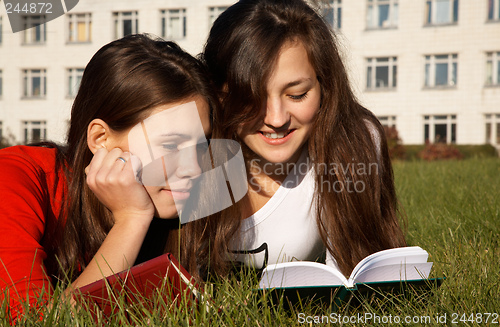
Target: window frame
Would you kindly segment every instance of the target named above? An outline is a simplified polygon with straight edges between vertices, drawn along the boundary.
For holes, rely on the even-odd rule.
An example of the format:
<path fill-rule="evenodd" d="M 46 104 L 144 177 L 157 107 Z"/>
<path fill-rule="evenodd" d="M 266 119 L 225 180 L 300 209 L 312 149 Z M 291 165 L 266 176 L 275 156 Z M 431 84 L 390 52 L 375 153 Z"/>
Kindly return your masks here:
<path fill-rule="evenodd" d="M 442 54 L 424 55 L 424 89 L 439 89 L 446 88 L 453 89 L 457 88 L 458 82 L 458 53 L 452 53 L 448 54 Z M 438 73 L 436 75 L 437 67 L 443 63 L 447 64 L 447 80 L 446 84 L 437 84 Z M 439 58 L 445 56 L 447 58 Z"/>
<path fill-rule="evenodd" d="M 182 40 L 186 39 L 187 35 L 187 8 L 170 8 L 166 9 L 160 10 L 161 22 L 161 36 L 166 39 L 171 40 Z M 174 29 L 168 27 L 172 26 L 169 23 L 172 21 L 172 18 L 179 18 L 182 22 L 180 23 L 182 27 L 182 31 L 181 36 L 174 36 L 168 33 Z"/>
<path fill-rule="evenodd" d="M 485 143 L 498 147 L 500 146 L 500 113 L 490 113 L 484 115 L 485 127 Z"/>
<path fill-rule="evenodd" d="M 42 141 L 47 139 L 47 121 L 45 120 L 32 120 L 28 121 L 22 121 L 23 140 L 25 144 Z M 33 132 L 39 125 L 40 133 L 40 139 L 38 140 L 33 139 Z"/>
<path fill-rule="evenodd" d="M 328 3 L 324 3 L 321 9 L 321 13 L 323 18 L 330 28 L 334 30 L 340 30 L 342 27 L 342 0 L 329 0 Z"/>
<path fill-rule="evenodd" d="M 397 116 L 393 115 L 385 115 L 381 116 L 377 116 L 377 118 L 381 124 L 381 125 L 385 127 L 396 128 L 397 126 L 396 121 L 397 123 Z"/>
<path fill-rule="evenodd" d="M 397 56 L 389 56 L 387 57 L 370 57 L 366 58 L 366 91 L 378 91 L 395 90 L 397 87 Z M 388 67 L 388 73 L 387 86 L 378 86 L 377 71 L 379 67 Z M 386 59 L 388 61 L 382 61 Z"/>
<path fill-rule="evenodd" d="M 394 29 L 398 28 L 399 22 L 399 0 L 367 0 L 366 5 L 366 30 L 390 29 Z M 380 23 L 380 7 L 388 4 L 388 15 L 387 19 Z M 386 26 L 384 26 L 385 22 L 388 22 Z M 372 10 L 369 9 L 372 8 Z"/>
<path fill-rule="evenodd" d="M 460 5 L 459 0 L 425 0 L 425 9 L 424 26 L 436 26 L 457 25 L 459 20 L 459 15 Z M 442 22 L 438 21 L 438 7 L 437 3 L 442 1 L 443 2 L 447 1 L 448 3 L 449 16 L 446 21 Z"/>
<path fill-rule="evenodd" d="M 21 17 L 23 21 L 22 41 L 22 45 L 45 45 L 47 40 L 46 23 L 40 23 L 40 21 L 46 21 L 46 15 L 26 15 Z M 39 39 L 37 38 L 39 33 Z"/>
<path fill-rule="evenodd" d="M 113 34 L 115 39 L 119 39 L 127 35 L 133 34 L 137 34 L 139 32 L 138 11 L 118 11 L 112 12 L 113 22 L 113 30 L 114 28 Z M 124 34 L 124 22 L 128 20 L 132 21 L 131 22 L 131 34 Z M 130 17 L 130 19 L 127 18 Z"/>
<path fill-rule="evenodd" d="M 230 7 L 228 6 L 209 6 L 208 9 L 208 20 L 209 25 L 208 27 L 210 31 L 211 27 L 220 14 L 224 11 Z"/>
<path fill-rule="evenodd" d="M 70 44 L 85 43 L 90 43 L 92 40 L 92 13 L 84 12 L 86 13 L 74 13 L 68 14 L 67 23 L 67 37 L 66 42 Z M 81 41 L 80 38 L 79 27 L 79 23 L 83 23 L 85 30 L 85 36 Z"/>
<path fill-rule="evenodd" d="M 47 70 L 44 68 L 34 68 L 32 69 L 22 69 L 22 91 L 23 89 L 22 99 L 45 99 L 47 94 Z M 33 79 L 37 77 L 41 78 L 40 79 L 40 94 L 36 95 L 34 93 L 34 86 Z"/>
<path fill-rule="evenodd" d="M 84 70 L 84 68 L 74 67 L 70 68 L 66 68 L 66 73 L 67 79 L 66 77 L 67 84 L 66 82 L 67 90 L 66 95 L 68 98 L 72 98 L 76 97 Z M 75 84 L 72 80 L 76 80 Z"/>
<path fill-rule="evenodd" d="M 490 22 L 500 22 L 500 0 L 486 0 L 488 1 L 487 6 L 487 21 Z"/>
<path fill-rule="evenodd" d="M 492 51 L 490 52 L 486 52 L 486 64 L 485 71 L 486 75 L 485 78 L 485 87 L 500 87 L 500 51 Z"/>
<path fill-rule="evenodd" d="M 456 144 L 457 132 L 457 114 L 435 114 L 433 115 L 424 115 L 424 143 L 430 142 L 431 143 L 437 143 Z M 436 141 L 436 125 L 446 125 L 446 133 L 445 140 L 443 143 L 438 137 Z M 448 135 L 450 136 L 450 140 L 448 140 Z"/>

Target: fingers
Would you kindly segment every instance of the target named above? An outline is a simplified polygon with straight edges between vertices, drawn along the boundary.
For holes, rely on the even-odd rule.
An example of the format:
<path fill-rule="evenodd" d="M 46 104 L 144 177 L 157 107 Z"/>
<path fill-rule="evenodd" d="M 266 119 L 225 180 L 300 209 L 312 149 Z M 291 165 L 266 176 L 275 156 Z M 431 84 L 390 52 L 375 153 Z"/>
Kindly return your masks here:
<path fill-rule="evenodd" d="M 113 149 L 103 162 L 103 167 L 108 168 L 107 173 L 107 180 L 111 179 L 112 182 L 116 181 L 116 179 L 120 176 L 127 166 L 131 167 L 130 158 L 130 153 L 128 152 L 117 153 L 113 153 Z"/>
<path fill-rule="evenodd" d="M 130 184 L 134 178 L 132 164 L 130 160 L 131 154 L 128 152 L 123 152 L 120 148 L 116 148 L 108 152 L 106 149 L 99 149 L 95 154 L 90 164 L 85 170 L 87 174 L 87 182 L 91 188 L 96 187 L 100 187 L 108 185 L 119 184 L 124 186 Z"/>
<path fill-rule="evenodd" d="M 134 175 L 139 183 L 142 179 L 142 167 L 143 169 L 142 163 L 139 157 L 132 154 L 130 154 L 130 159 L 129 161 L 132 167 Z"/>

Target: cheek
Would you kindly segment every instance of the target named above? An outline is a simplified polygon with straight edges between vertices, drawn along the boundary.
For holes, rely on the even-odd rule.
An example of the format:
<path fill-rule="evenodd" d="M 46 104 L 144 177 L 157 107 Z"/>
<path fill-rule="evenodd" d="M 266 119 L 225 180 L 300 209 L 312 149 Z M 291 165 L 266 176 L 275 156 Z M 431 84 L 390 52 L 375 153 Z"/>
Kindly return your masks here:
<path fill-rule="evenodd" d="M 320 101 L 319 97 L 318 97 L 314 99 L 310 99 L 310 101 L 306 103 L 302 106 L 295 112 L 297 112 L 296 117 L 298 117 L 303 124 L 309 124 L 313 122 L 319 110 L 320 105 Z"/>

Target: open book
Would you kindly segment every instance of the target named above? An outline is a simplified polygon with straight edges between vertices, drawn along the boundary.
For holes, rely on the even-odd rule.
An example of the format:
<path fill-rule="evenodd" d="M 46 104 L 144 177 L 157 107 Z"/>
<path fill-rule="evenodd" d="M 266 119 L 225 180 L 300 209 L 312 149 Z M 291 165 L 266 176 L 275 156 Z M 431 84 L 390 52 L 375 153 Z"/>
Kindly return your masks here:
<path fill-rule="evenodd" d="M 199 287 L 191 276 L 178 262 L 172 254 L 168 253 L 132 267 L 129 269 L 87 285 L 78 289 L 74 295 L 76 301 L 88 301 L 94 314 L 108 316 L 117 312 L 124 305 L 129 306 L 139 304 L 143 307 L 154 307 L 155 298 L 162 297 L 167 304 L 177 302 L 178 304 L 191 303 L 201 300 L 202 295 Z"/>
<path fill-rule="evenodd" d="M 384 250 L 370 255 L 359 262 L 347 279 L 337 268 L 320 263 L 303 261 L 280 263 L 267 266 L 263 271 L 259 286 L 261 291 L 268 289 L 287 291 L 287 297 L 298 298 L 308 296 L 325 296 L 329 294 L 331 298 L 336 298 L 344 301 L 357 293 L 367 294 L 372 291 L 387 292 L 392 292 L 396 289 L 401 289 L 403 284 L 413 284 L 419 287 L 425 286 L 432 267 L 433 262 L 427 262 L 428 252 L 417 246 Z"/>

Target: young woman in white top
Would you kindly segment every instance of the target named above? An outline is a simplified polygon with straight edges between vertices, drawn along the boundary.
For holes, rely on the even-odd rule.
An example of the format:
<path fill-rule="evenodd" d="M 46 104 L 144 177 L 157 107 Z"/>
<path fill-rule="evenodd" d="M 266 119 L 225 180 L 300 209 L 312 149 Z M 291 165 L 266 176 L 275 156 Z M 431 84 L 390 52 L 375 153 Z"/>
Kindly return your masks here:
<path fill-rule="evenodd" d="M 257 268 L 277 262 L 296 260 L 318 260 L 326 250 L 328 262 L 337 265 L 346 276 L 362 258 L 376 251 L 405 245 L 404 235 L 400 227 L 392 169 L 382 127 L 373 114 L 358 103 L 354 96 L 331 29 L 317 13 L 302 0 L 241 0 L 222 13 L 212 27 L 203 55 L 223 104 L 216 115 L 213 137 L 237 140 L 241 142 L 247 166 L 249 193 L 235 205 L 199 223 L 204 246 L 199 254 L 207 258 L 203 269 L 225 274 L 231 266 L 228 257 Z"/>

